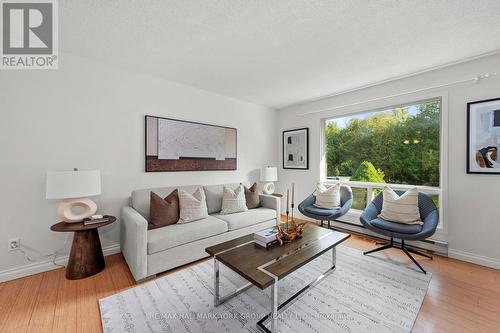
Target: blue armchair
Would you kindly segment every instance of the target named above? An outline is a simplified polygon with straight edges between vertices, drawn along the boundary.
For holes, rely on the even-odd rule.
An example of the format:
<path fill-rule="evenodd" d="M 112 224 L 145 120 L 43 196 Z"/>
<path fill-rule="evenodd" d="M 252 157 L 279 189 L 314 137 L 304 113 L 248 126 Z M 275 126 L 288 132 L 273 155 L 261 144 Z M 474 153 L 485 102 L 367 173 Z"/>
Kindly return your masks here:
<path fill-rule="evenodd" d="M 418 199 L 420 215 L 424 225 L 413 225 L 398 223 L 387 221 L 378 217 L 382 210 L 383 198 L 383 193 L 379 194 L 364 211 L 360 217 L 361 223 L 370 230 L 379 234 L 390 237 L 390 242 L 378 248 L 365 252 L 364 255 L 394 247 L 394 238 L 401 239 L 401 245 L 400 249 L 425 273 L 427 273 L 409 252 L 416 254 L 432 259 L 433 257 L 405 246 L 405 240 L 423 240 L 431 236 L 435 233 L 439 220 L 439 211 L 429 195 L 419 192 Z M 402 195 L 406 191 L 395 191 L 398 195 Z"/>
<path fill-rule="evenodd" d="M 313 194 L 309 195 L 306 199 L 301 202 L 298 207 L 299 211 L 304 215 L 311 218 L 321 221 L 321 226 L 323 226 L 323 221 L 328 221 L 328 228 L 330 228 L 330 221 L 334 220 L 346 214 L 352 206 L 353 196 L 351 188 L 348 186 L 341 185 L 340 189 L 341 203 L 341 207 L 332 209 L 328 209 L 320 208 L 314 206 L 315 201 L 315 197 Z"/>

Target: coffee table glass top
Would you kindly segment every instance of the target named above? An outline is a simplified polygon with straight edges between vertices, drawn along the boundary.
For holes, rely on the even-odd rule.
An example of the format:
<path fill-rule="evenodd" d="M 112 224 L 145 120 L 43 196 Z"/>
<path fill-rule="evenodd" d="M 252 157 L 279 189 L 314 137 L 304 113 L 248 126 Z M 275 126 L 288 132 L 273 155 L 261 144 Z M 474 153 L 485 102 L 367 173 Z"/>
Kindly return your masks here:
<path fill-rule="evenodd" d="M 217 260 L 224 264 L 261 289 L 264 289 L 274 283 L 274 279 L 271 274 L 280 279 L 324 253 L 350 237 L 349 234 L 331 230 L 310 224 L 305 227 L 303 237 L 291 243 L 281 246 L 278 244 L 266 249 L 258 245 L 253 242 L 253 234 L 242 237 L 207 248 L 206 252 L 212 256 L 216 256 Z"/>

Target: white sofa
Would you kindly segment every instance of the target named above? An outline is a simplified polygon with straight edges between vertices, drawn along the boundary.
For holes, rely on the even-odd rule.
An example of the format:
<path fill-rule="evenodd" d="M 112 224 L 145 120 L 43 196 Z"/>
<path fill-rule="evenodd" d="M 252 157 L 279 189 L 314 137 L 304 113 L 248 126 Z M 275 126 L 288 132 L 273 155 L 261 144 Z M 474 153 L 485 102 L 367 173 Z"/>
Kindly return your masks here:
<path fill-rule="evenodd" d="M 280 215 L 280 198 L 268 195 L 260 195 L 261 207 L 243 212 L 227 215 L 219 214 L 222 204 L 223 184 L 207 186 L 196 185 L 190 186 L 178 186 L 137 190 L 132 192 L 129 206 L 123 207 L 121 213 L 121 251 L 136 281 L 145 279 L 167 270 L 207 257 L 205 248 L 210 246 L 255 232 L 275 225 Z M 148 225 L 150 201 L 150 191 L 154 192 L 163 198 L 175 189 L 183 189 L 192 193 L 197 187 L 203 187 L 206 197 L 209 217 L 201 220 L 183 224 L 176 224 L 148 231 Z M 239 184 L 226 184 L 235 189 Z"/>

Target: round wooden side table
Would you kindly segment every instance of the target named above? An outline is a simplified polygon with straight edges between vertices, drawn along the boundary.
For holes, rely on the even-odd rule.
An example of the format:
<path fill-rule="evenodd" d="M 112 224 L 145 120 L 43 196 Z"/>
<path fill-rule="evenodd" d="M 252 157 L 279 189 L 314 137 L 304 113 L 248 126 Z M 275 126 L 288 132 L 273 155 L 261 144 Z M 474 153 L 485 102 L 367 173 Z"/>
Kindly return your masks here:
<path fill-rule="evenodd" d="M 110 221 L 87 225 L 82 222 L 72 223 L 60 222 L 51 226 L 50 230 L 57 232 L 74 232 L 73 240 L 69 260 L 66 269 L 66 278 L 70 280 L 82 279 L 97 274 L 105 268 L 105 263 L 99 236 L 98 228 L 108 225 L 116 221 L 116 217 L 105 215 L 104 217 L 109 218 Z"/>

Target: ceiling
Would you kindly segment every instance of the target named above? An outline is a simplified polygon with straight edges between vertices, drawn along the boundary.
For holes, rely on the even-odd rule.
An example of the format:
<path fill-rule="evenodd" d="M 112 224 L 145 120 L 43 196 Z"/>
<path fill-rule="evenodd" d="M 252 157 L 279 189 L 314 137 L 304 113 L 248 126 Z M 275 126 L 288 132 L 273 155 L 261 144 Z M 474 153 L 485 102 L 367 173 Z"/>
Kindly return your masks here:
<path fill-rule="evenodd" d="M 60 0 L 60 50 L 92 58 L 239 99 L 276 108 L 354 88 L 500 49 L 500 1 L 494 0 L 255 0 L 166 0 L 162 1 L 102 0 Z"/>

